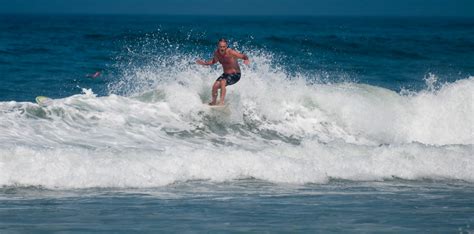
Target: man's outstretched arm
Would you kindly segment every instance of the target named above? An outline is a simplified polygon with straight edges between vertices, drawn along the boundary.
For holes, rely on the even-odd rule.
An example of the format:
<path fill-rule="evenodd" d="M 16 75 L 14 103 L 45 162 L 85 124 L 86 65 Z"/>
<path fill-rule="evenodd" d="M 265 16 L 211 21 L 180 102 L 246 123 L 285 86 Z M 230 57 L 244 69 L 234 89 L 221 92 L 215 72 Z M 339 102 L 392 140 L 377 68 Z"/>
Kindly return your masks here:
<path fill-rule="evenodd" d="M 212 65 L 218 62 L 218 61 L 215 55 L 214 55 L 213 59 L 208 61 L 198 60 L 196 62 L 197 64 L 204 65 Z"/>

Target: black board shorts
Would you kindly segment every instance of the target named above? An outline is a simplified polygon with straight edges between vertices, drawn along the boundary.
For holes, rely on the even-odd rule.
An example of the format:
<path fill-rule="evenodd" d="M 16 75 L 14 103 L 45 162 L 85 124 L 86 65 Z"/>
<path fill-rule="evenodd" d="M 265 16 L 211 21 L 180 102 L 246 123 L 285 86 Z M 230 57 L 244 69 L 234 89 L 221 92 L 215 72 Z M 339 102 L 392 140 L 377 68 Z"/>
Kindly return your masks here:
<path fill-rule="evenodd" d="M 232 85 L 236 83 L 240 80 L 241 74 L 242 73 L 223 73 L 221 76 L 216 79 L 216 81 L 224 80 L 225 78 L 226 82 L 226 86 Z"/>

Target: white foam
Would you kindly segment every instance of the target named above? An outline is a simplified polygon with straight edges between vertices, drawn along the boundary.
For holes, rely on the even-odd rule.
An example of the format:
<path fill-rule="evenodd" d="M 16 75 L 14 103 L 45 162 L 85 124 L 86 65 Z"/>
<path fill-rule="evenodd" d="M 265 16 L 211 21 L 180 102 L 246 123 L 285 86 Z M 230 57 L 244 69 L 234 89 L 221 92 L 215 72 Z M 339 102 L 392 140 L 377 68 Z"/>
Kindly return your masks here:
<path fill-rule="evenodd" d="M 330 178 L 352 180 L 377 180 L 397 178 L 408 179 L 453 179 L 474 182 L 474 167 L 471 148 L 460 146 L 438 147 L 415 144 L 400 146 L 391 146 L 371 147 L 340 143 L 322 144 L 310 141 L 300 146 L 280 145 L 257 152 L 248 151 L 231 148 L 195 148 L 179 146 L 168 147 L 162 151 L 143 150 L 139 149 L 115 152 L 110 150 L 92 150 L 75 148 L 47 149 L 40 150 L 18 147 L 0 150 L 0 184 L 6 186 L 23 185 L 38 185 L 50 188 L 124 187 L 150 187 L 167 185 L 179 181 L 198 180 L 225 181 L 246 178 L 255 178 L 277 183 L 326 183 Z"/>
<path fill-rule="evenodd" d="M 474 78 L 471 77 L 467 79 L 444 85 L 440 90 L 431 92 L 424 91 L 408 96 L 402 95 L 386 89 L 371 86 L 350 84 L 345 85 L 327 86 L 317 90 L 315 96 L 323 111 L 330 114 L 352 135 L 360 135 L 379 143 L 404 143 L 417 142 L 440 145 L 451 144 L 474 144 L 473 136 L 474 112 L 473 104 Z"/>
<path fill-rule="evenodd" d="M 240 82 L 228 88 L 229 113 L 214 111 L 202 104 L 209 100 L 211 84 L 220 73 L 218 69 L 199 67 L 186 58 L 179 60 L 176 69 L 163 65 L 139 67 L 125 73 L 130 76 L 110 86 L 113 92 L 107 97 L 98 97 L 89 89 L 78 95 L 56 100 L 50 105 L 42 107 L 32 103 L 0 102 L 0 186 L 36 185 L 54 188 L 119 187 L 149 187 L 165 185 L 179 181 L 198 180 L 224 181 L 250 177 L 278 183 L 325 183 L 331 178 L 353 180 L 381 180 L 395 177 L 406 179 L 456 179 L 474 182 L 473 134 L 474 76 L 456 82 L 410 94 L 400 94 L 387 89 L 357 83 L 321 84 L 309 85 L 302 74 L 290 75 L 283 70 L 271 66 L 271 57 L 264 55 L 252 55 L 252 67 L 242 67 L 243 76 Z"/>

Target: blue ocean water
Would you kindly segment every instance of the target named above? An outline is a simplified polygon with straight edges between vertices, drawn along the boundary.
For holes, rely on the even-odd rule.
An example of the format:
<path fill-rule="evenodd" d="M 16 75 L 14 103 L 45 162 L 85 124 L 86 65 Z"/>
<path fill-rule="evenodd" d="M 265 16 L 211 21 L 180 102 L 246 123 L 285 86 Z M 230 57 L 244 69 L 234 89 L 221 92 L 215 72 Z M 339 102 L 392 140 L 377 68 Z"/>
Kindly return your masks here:
<path fill-rule="evenodd" d="M 472 233 L 474 224 L 474 76 L 474 18 L 302 17 L 131 16 L 111 15 L 1 15 L 0 24 L 0 231 L 5 232 L 65 231 L 70 232 L 185 232 L 448 232 Z M 231 47 L 248 55 L 251 61 L 249 66 L 242 65 L 242 80 L 228 89 L 229 108 L 224 111 L 212 109 L 202 104 L 209 101 L 211 84 L 223 72 L 219 66 L 203 67 L 195 64 L 195 59 L 210 59 L 218 38 L 227 38 Z M 53 98 L 49 105 L 37 105 L 34 99 L 41 94 Z"/>

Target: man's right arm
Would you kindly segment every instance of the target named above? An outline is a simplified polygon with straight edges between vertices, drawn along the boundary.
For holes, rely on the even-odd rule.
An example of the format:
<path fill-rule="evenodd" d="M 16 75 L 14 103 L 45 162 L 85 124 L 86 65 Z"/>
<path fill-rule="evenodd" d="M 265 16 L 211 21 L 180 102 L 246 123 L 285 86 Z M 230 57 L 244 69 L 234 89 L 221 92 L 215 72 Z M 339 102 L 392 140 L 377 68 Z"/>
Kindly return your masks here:
<path fill-rule="evenodd" d="M 206 61 L 201 60 L 197 60 L 196 63 L 202 65 L 212 65 L 218 62 L 216 55 L 214 53 L 214 56 L 212 60 Z"/>

